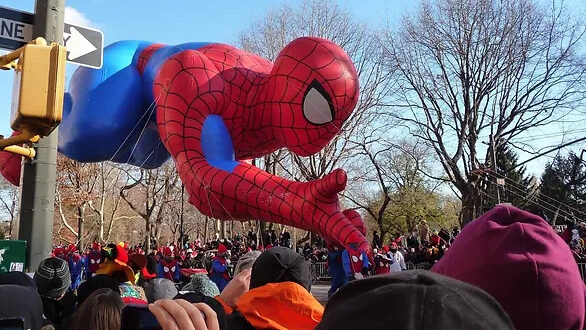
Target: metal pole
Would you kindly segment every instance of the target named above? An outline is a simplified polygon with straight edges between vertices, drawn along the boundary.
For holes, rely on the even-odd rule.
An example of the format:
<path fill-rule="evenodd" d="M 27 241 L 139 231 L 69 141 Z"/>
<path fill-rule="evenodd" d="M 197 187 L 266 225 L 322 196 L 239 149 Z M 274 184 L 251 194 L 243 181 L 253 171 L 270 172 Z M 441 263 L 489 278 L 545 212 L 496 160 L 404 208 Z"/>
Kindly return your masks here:
<path fill-rule="evenodd" d="M 498 176 L 497 160 L 496 155 L 496 144 L 494 140 L 492 134 L 490 137 L 491 141 L 491 145 L 493 160 L 493 166 L 495 174 Z M 497 178 L 495 178 L 496 182 L 495 181 L 496 185 L 497 199 L 498 203 L 501 204 L 500 191 L 499 183 Z"/>
<path fill-rule="evenodd" d="M 32 272 L 36 271 L 39 263 L 50 255 L 52 244 L 52 233 L 55 191 L 57 144 L 58 132 L 56 128 L 49 136 L 42 139 L 34 145 L 37 154 L 35 159 L 23 161 L 21 191 L 19 239 L 27 241 L 27 249 L 26 268 Z M 35 19 L 33 31 L 33 37 L 43 37 L 49 42 L 63 43 L 64 16 L 65 0 L 35 0 Z"/>

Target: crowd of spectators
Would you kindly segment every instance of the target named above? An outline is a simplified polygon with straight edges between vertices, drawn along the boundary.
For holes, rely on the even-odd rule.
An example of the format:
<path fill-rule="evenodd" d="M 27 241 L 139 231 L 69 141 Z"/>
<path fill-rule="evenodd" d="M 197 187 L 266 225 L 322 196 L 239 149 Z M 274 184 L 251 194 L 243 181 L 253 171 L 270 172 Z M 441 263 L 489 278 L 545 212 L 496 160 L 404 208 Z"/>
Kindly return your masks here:
<path fill-rule="evenodd" d="M 214 329 L 383 329 L 391 327 L 398 329 L 583 329 L 585 317 L 585 287 L 569 250 L 547 223 L 538 217 L 510 206 L 499 206 L 460 230 L 422 233 L 421 227 L 407 236 L 399 234 L 385 246 L 375 234 L 372 258 L 363 251 L 345 250 L 332 245 L 320 248 L 304 245 L 298 252 L 281 245 L 287 240 L 268 238 L 262 246 L 253 235 L 236 235 L 227 239 L 214 239 L 203 244 L 199 242 L 171 244 L 145 250 L 124 243 L 93 246 L 82 254 L 72 246 L 56 246 L 53 255 L 41 262 L 33 274 L 14 272 L 0 274 L 0 324 L 3 328 L 32 329 Z M 338 265 L 342 280 L 323 307 L 311 293 L 312 278 L 308 260 L 325 258 L 330 266 Z M 431 270 L 406 270 L 406 259 L 433 263 Z M 436 261 L 428 251 L 436 247 L 444 256 Z M 389 261 L 388 270 L 381 268 L 384 259 Z M 578 232 L 569 242 L 580 240 Z"/>
<path fill-rule="evenodd" d="M 570 223 L 564 226 L 556 227 L 556 231 L 561 237 L 569 246 L 577 263 L 586 263 L 586 251 L 585 242 L 583 237 L 586 237 L 586 225 L 580 221 L 576 223 Z"/>

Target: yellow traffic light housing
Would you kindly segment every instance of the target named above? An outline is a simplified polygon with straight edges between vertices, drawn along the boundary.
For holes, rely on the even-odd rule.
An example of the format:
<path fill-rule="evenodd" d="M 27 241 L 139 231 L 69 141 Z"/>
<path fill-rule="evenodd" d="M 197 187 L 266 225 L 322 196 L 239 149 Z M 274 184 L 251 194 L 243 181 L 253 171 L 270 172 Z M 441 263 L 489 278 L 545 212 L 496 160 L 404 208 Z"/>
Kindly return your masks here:
<path fill-rule="evenodd" d="M 15 69 L 11 115 L 11 126 L 13 130 L 18 131 L 30 130 L 41 136 L 48 136 L 61 122 L 62 114 L 65 78 L 65 71 L 66 51 L 65 47 L 57 44 L 46 45 L 46 42 L 39 44 L 30 44 L 25 46 L 20 56 Z"/>
<path fill-rule="evenodd" d="M 0 139 L 0 149 L 30 157 L 34 157 L 34 149 L 20 147 L 19 144 L 38 141 L 39 137 L 48 135 L 61 123 L 65 80 L 65 73 L 66 51 L 65 47 L 55 43 L 48 46 L 44 38 L 37 38 L 30 44 L 8 54 L 0 56 L 0 69 L 15 69 L 11 115 L 11 129 L 22 133 L 5 139 Z"/>

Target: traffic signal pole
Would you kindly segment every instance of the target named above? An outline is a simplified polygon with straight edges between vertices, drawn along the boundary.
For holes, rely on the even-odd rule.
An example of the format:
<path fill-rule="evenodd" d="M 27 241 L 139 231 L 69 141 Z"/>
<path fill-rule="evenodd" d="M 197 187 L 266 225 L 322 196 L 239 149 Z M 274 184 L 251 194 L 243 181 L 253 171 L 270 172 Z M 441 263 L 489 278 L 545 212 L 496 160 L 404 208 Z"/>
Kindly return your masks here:
<path fill-rule="evenodd" d="M 51 255 L 56 176 L 56 166 L 58 130 L 56 128 L 52 133 L 35 144 L 36 155 L 35 159 L 24 159 L 22 166 L 22 172 L 18 239 L 27 241 L 26 268 L 31 272 L 35 272 L 40 262 Z M 63 37 L 65 0 L 36 0 L 33 38 L 44 37 L 48 43 L 53 42 L 63 44 Z"/>

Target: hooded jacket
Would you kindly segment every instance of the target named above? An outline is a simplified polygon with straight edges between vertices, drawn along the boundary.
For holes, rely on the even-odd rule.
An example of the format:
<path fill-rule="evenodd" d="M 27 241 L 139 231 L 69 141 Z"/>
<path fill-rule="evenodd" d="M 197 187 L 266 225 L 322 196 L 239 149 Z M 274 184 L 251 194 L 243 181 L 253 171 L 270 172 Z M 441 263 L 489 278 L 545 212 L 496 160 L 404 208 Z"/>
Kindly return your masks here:
<path fill-rule="evenodd" d="M 542 218 L 511 206 L 498 206 L 467 225 L 458 236 L 451 247 L 440 261 L 433 266 L 432 271 L 478 286 L 493 296 L 500 303 L 511 318 L 517 330 L 560 329 L 583 329 L 585 314 L 585 286 L 568 246 Z"/>
<path fill-rule="evenodd" d="M 305 288 L 298 284 L 293 282 L 283 282 L 267 284 L 249 291 L 242 296 L 236 303 L 236 310 L 254 329 L 313 329 L 318 325 L 322 318 L 324 308 Z"/>

